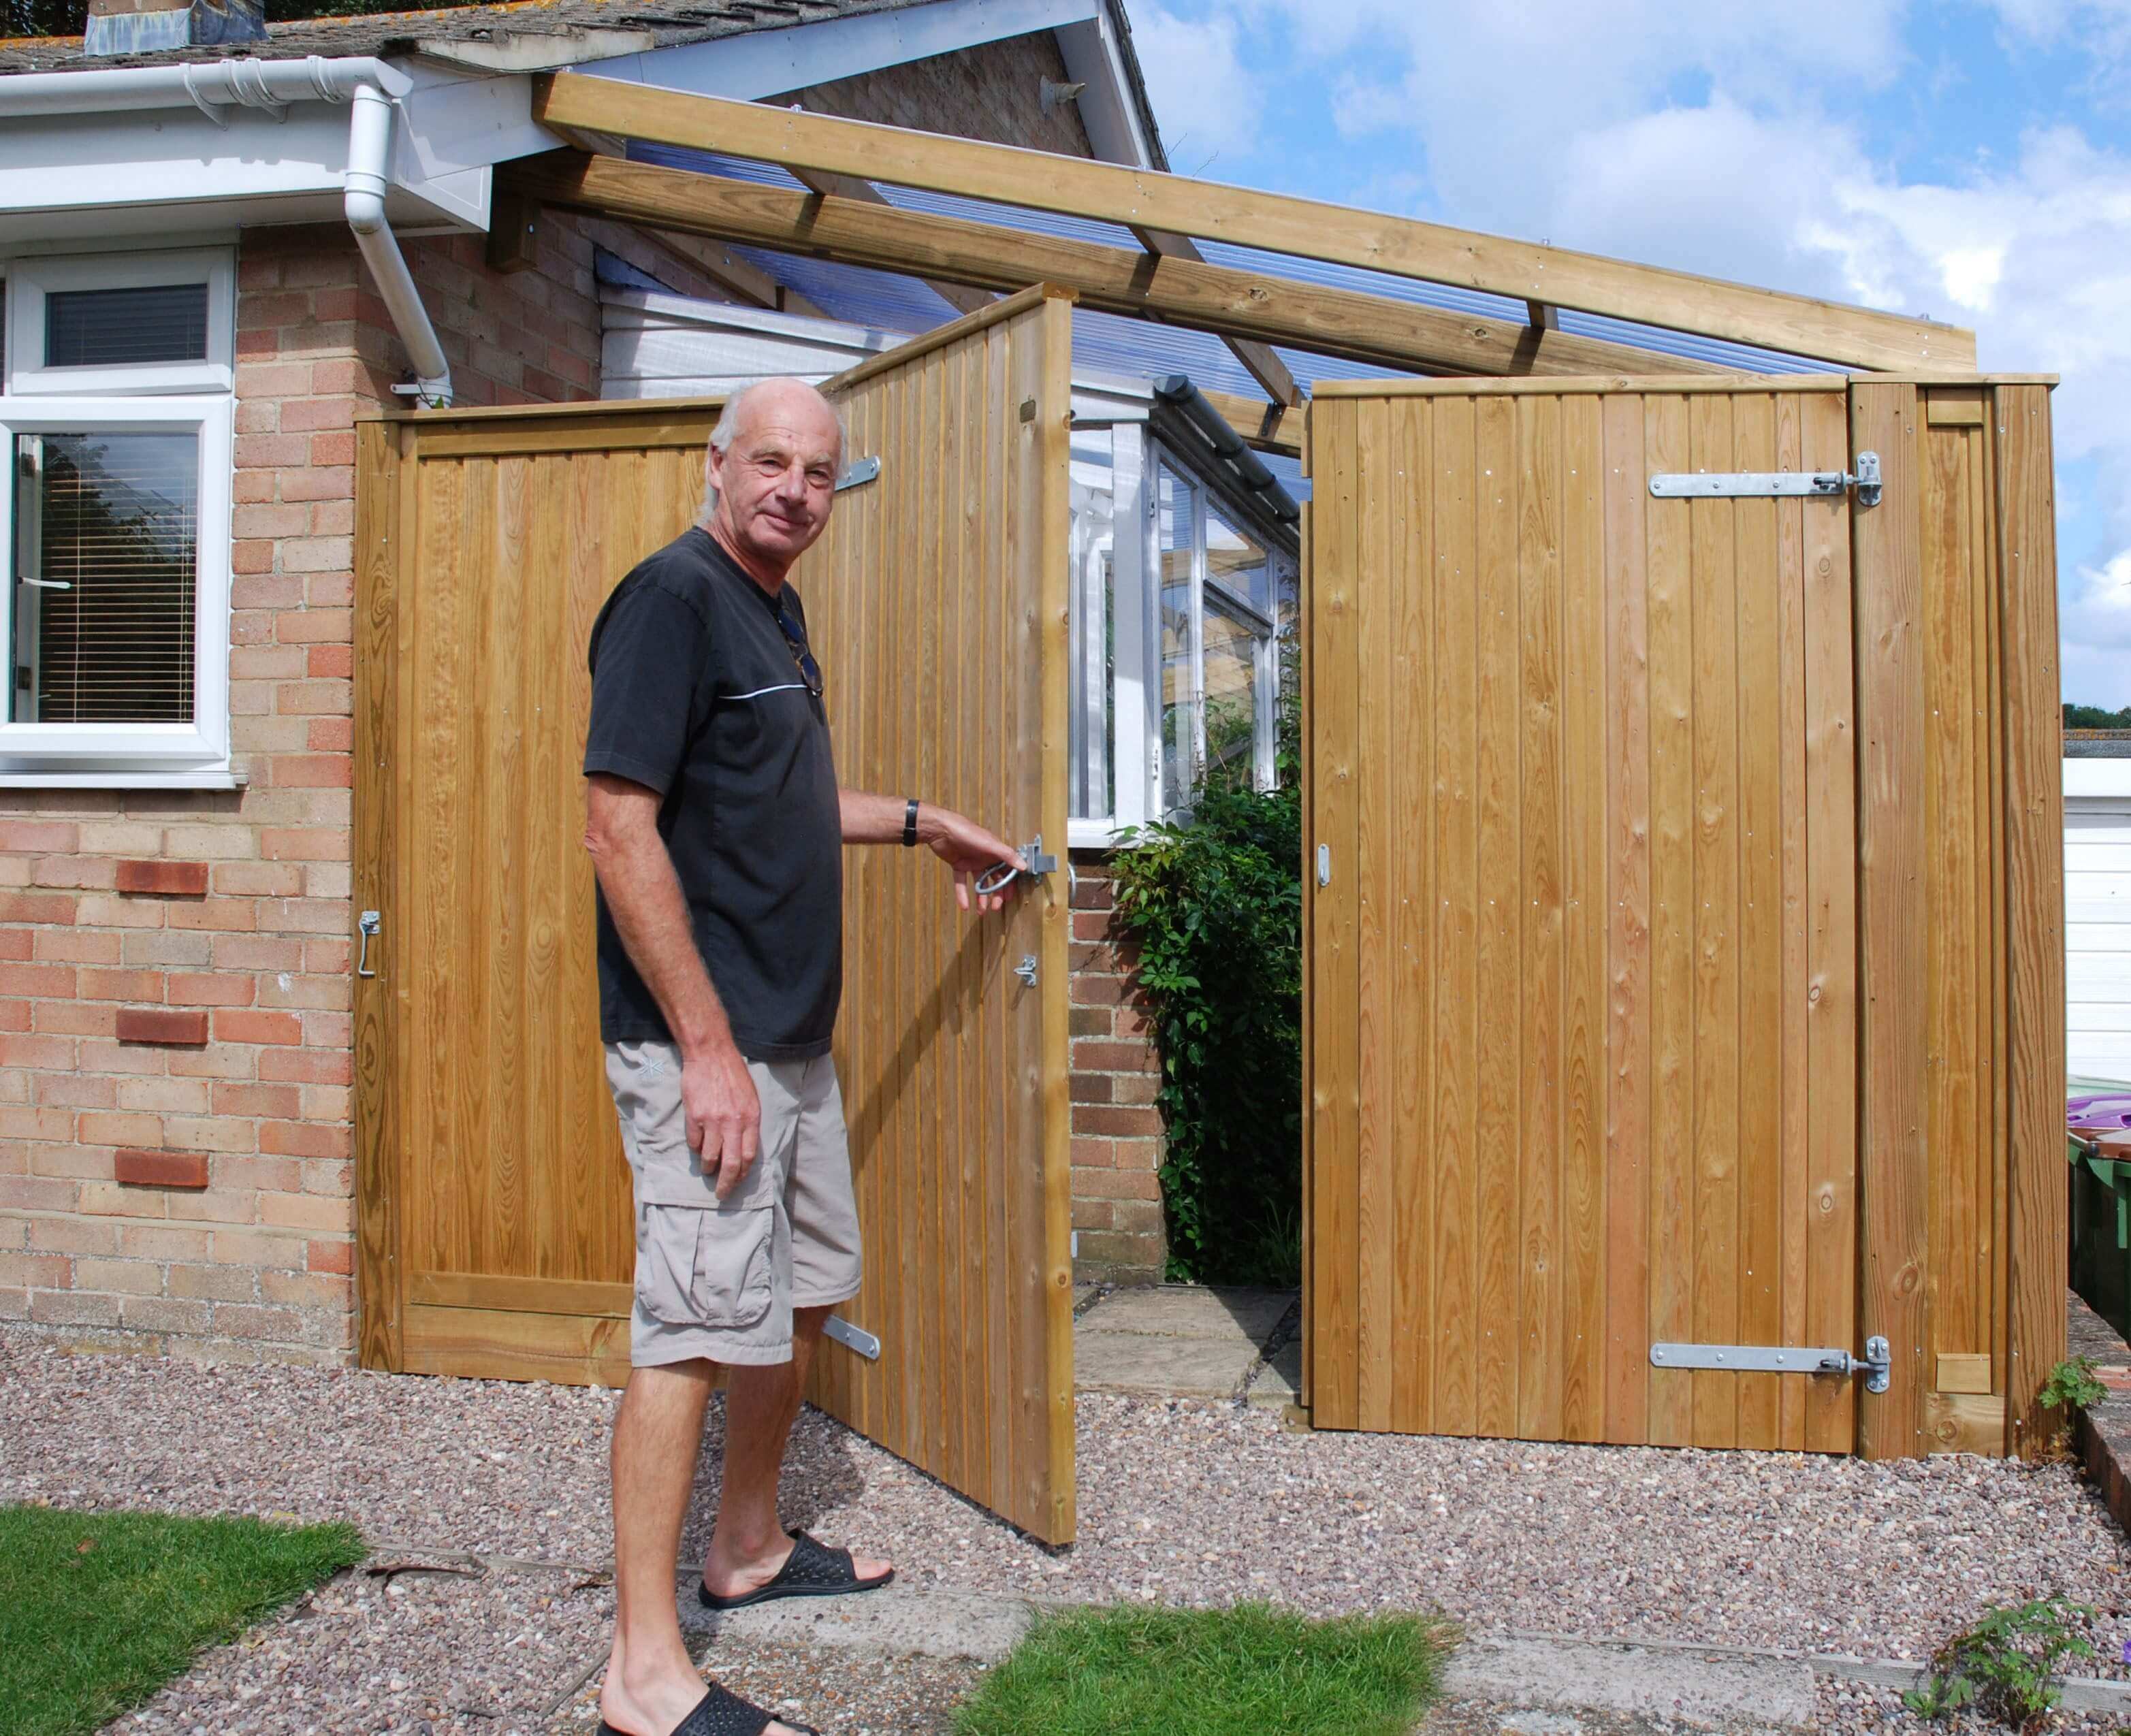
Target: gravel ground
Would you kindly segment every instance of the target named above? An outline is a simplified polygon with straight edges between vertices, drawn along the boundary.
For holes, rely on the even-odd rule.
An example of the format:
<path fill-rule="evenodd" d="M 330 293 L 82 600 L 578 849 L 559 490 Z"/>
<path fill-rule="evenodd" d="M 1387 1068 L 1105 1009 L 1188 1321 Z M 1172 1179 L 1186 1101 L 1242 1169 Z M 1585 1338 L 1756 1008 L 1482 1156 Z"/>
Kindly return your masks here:
<path fill-rule="evenodd" d="M 970 1661 L 868 1655 L 844 1651 L 756 1644 L 745 1652 L 695 1646 L 692 1645 L 705 1670 L 729 1688 L 769 1710 L 809 1722 L 827 1736 L 948 1736 L 954 1709 L 973 1689 L 982 1667 Z M 552 1727 L 553 1736 L 592 1736 L 597 1727 L 597 1683 L 591 1681 Z"/>
<path fill-rule="evenodd" d="M 1634 1637 L 1918 1658 L 1984 1606 L 2054 1591 L 2096 1605 L 2103 1674 L 2131 1676 L 2118 1659 L 2131 1630 L 2130 1547 L 2093 1493 L 2071 1470 L 1961 1457 L 1874 1466 L 1841 1459 L 1291 1432 L 1271 1414 L 1221 1404 L 1088 1395 L 1080 1399 L 1080 1542 L 1050 1552 L 816 1413 L 802 1419 L 788 1485 L 788 1518 L 893 1556 L 915 1584 L 1083 1600 L 1156 1599 L 1187 1604 L 1259 1595 L 1319 1612 L 1436 1604 L 1474 1628 Z M 0 1499 L 355 1519 L 371 1539 L 596 1566 L 609 1553 L 604 1460 L 614 1394 L 594 1389 L 60 1354 L 35 1333 L 0 1328 Z M 714 1499 L 718 1430 L 713 1424 L 688 1547 L 701 1547 Z M 1887 1729 L 1860 1700 L 1851 1722 L 1836 1700 L 1829 1729 Z"/>

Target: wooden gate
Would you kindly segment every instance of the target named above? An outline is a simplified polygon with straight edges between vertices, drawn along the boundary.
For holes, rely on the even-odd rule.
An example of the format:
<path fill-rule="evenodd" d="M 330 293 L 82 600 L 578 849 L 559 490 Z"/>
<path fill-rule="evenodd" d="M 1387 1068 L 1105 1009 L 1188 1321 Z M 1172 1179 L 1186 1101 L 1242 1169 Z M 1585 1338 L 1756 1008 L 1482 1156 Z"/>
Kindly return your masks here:
<path fill-rule="evenodd" d="M 356 900 L 381 916 L 357 1001 L 360 1335 L 364 1365 L 441 1374 L 618 1384 L 626 1377 L 633 1251 L 629 1182 L 602 1070 L 580 763 L 589 701 L 586 638 L 603 597 L 629 567 L 697 516 L 713 404 L 647 403 L 418 415 L 366 426 L 361 433 Z M 897 849 L 847 855 L 845 996 L 837 1042 L 867 1252 L 865 1288 L 840 1313 L 882 1341 L 877 1363 L 831 1342 L 817 1358 L 812 1397 L 871 1437 L 1049 1542 L 1070 1541 L 1074 1526 L 1066 1051 L 1066 896 L 1048 884 L 1004 918 L 960 916 L 944 871 Z M 1066 828 L 1065 670 L 1070 326 L 1066 303 L 1033 291 L 956 323 L 845 376 L 853 456 L 879 458 L 879 478 L 840 494 L 829 532 L 796 574 L 824 670 L 840 778 L 848 787 L 922 794 L 1062 852 Z M 1024 956 L 1036 959 L 1037 988 L 1013 974 Z"/>
<path fill-rule="evenodd" d="M 2062 1350 L 2061 891 L 2054 847 L 2055 648 L 2046 390 L 2033 384 L 1927 385 L 1880 378 L 1327 385 L 1313 404 L 1308 572 L 1307 1396 L 1319 1426 L 1559 1439 L 1915 1453 L 1944 1446 L 2001 1451 L 2042 1428 L 2027 1399 Z M 1863 1348 L 1874 1332 L 1894 1343 L 1890 1391 L 1822 1376 L 1653 1369 L 1653 1342 Z M 1848 470 L 1869 449 L 1884 466 L 1880 506 L 1832 498 L 1652 499 L 1653 472 Z"/>

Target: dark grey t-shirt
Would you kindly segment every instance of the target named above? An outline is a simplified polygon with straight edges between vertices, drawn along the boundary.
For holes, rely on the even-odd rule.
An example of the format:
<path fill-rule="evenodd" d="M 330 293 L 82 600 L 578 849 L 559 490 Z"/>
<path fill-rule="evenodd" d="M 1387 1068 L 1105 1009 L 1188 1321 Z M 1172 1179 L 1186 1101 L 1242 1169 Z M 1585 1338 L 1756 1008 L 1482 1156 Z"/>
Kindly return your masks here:
<path fill-rule="evenodd" d="M 803 610 L 788 584 L 773 600 L 697 526 L 634 567 L 608 600 L 591 631 L 591 704 L 584 772 L 611 773 L 649 787 L 663 797 L 658 823 L 692 915 L 697 942 L 744 1057 L 758 1062 L 810 1058 L 828 1053 L 841 988 L 841 834 L 838 788 L 824 705 L 808 691 L 776 615 L 778 602 L 804 632 Z M 655 1000 L 627 955 L 602 894 L 596 914 L 603 1040 L 672 1040 Z"/>

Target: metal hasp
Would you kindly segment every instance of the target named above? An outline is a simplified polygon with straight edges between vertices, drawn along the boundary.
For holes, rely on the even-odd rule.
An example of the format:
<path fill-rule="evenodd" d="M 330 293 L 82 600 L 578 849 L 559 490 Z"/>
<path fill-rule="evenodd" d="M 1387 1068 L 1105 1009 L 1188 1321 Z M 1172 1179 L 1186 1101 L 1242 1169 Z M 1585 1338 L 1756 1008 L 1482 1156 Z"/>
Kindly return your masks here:
<path fill-rule="evenodd" d="M 1026 986 L 1032 988 L 1037 986 L 1038 979 L 1038 961 L 1035 954 L 1025 954 L 1013 968 L 1013 973 Z"/>
<path fill-rule="evenodd" d="M 1664 1342 L 1652 1345 L 1649 1359 L 1654 1367 L 1745 1372 L 1806 1373 L 1847 1377 L 1862 1371 L 1869 1393 L 1884 1393 L 1890 1384 L 1891 1353 L 1888 1339 L 1875 1335 L 1866 1340 L 1865 1357 L 1857 1359 L 1847 1349 Z"/>
<path fill-rule="evenodd" d="M 879 475 L 881 465 L 879 457 L 869 457 L 855 461 L 836 480 L 833 491 L 838 493 L 874 481 Z"/>
<path fill-rule="evenodd" d="M 358 925 L 361 943 L 356 973 L 359 978 L 373 978 L 378 974 L 376 970 L 367 966 L 367 954 L 371 940 L 380 933 L 381 926 L 381 914 L 376 910 L 365 910 L 359 914 Z"/>
<path fill-rule="evenodd" d="M 831 1313 L 825 1324 L 824 1332 L 826 1337 L 845 1346 L 867 1360 L 878 1361 L 881 1353 L 881 1342 L 878 1337 L 853 1325 L 839 1316 Z"/>
<path fill-rule="evenodd" d="M 1661 473 L 1652 475 L 1649 490 L 1653 497 L 1687 499 L 1835 496 L 1855 488 L 1858 505 L 1869 509 L 1880 504 L 1882 494 L 1880 464 L 1878 453 L 1868 450 L 1857 454 L 1856 474 L 1841 471 L 1795 472 Z"/>
<path fill-rule="evenodd" d="M 1032 878 L 1049 875 L 1056 872 L 1059 864 L 1056 855 L 1044 854 L 1042 835 L 1037 835 L 1030 843 L 1022 847 L 1019 853 L 1026 866 L 1025 869 L 1003 862 L 979 876 L 971 890 L 983 897 L 1003 892 L 1017 876 L 1024 873 Z"/>

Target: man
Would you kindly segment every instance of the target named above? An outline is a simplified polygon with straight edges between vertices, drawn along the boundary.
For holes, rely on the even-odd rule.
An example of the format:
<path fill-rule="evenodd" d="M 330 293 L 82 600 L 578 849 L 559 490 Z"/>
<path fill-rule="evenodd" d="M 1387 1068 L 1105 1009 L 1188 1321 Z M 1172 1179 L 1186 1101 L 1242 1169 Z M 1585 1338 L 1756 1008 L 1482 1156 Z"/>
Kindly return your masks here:
<path fill-rule="evenodd" d="M 618 1618 L 601 1699 L 603 1736 L 796 1736 L 808 1727 L 779 1722 L 698 1675 L 683 1648 L 673 1597 L 678 1547 L 716 1363 L 728 1371 L 722 1498 L 697 1596 L 714 1609 L 777 1596 L 836 1595 L 885 1585 L 892 1566 L 784 1532 L 778 1509 L 778 1477 L 806 1371 L 831 1310 L 860 1289 L 860 1251 L 841 1106 L 829 1051 L 841 984 L 841 845 L 924 842 L 955 872 L 957 903 L 972 909 L 971 876 L 1019 859 L 1009 846 L 962 816 L 912 800 L 839 789 L 806 616 L 788 575 L 826 527 L 844 451 L 837 415 L 812 386 L 783 379 L 755 384 L 730 401 L 711 440 L 702 519 L 625 577 L 593 626 L 587 837 L 597 874 L 602 1040 L 635 1187 L 637 1253 L 631 1373 L 611 1447 Z M 978 891 L 975 909 L 999 909 L 1006 895 Z"/>

